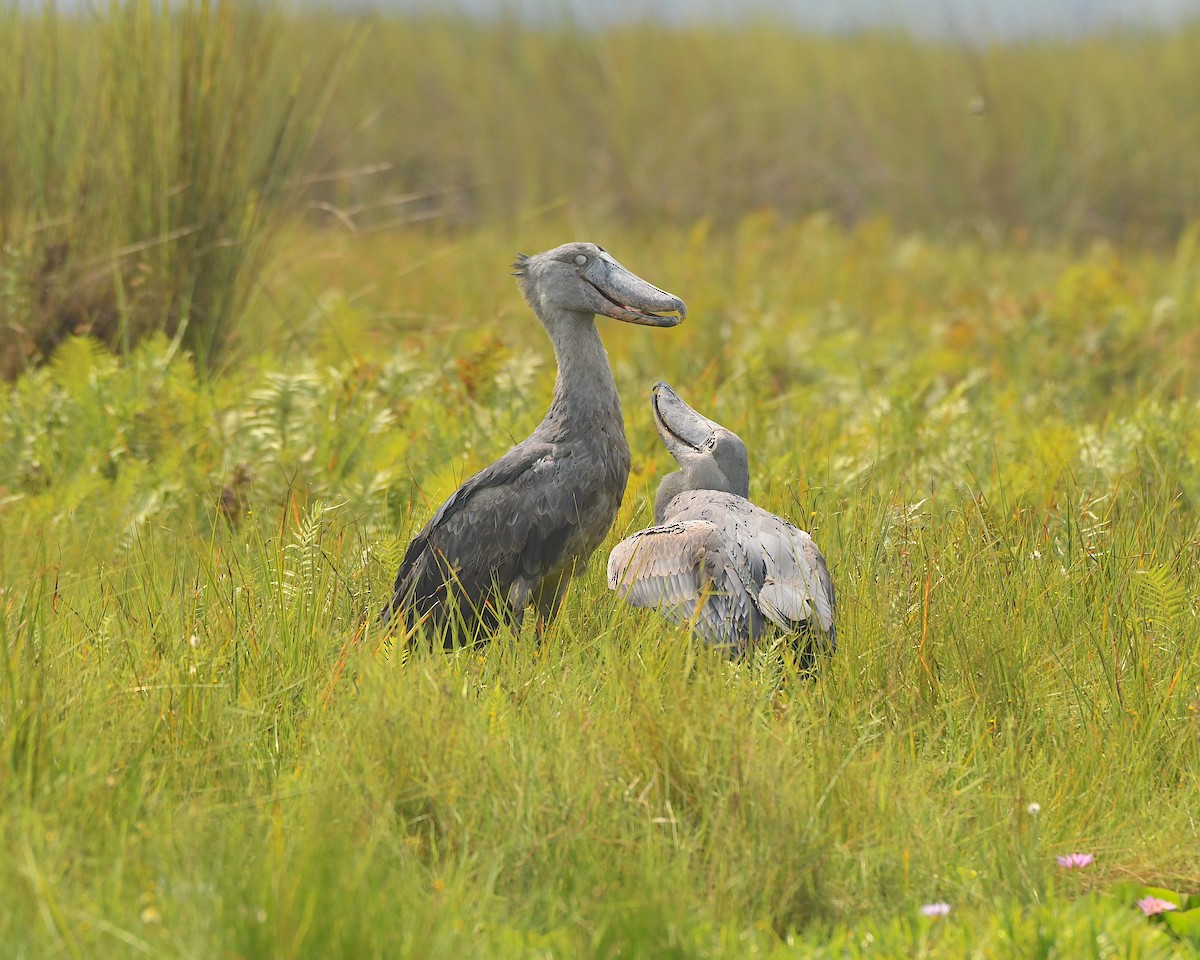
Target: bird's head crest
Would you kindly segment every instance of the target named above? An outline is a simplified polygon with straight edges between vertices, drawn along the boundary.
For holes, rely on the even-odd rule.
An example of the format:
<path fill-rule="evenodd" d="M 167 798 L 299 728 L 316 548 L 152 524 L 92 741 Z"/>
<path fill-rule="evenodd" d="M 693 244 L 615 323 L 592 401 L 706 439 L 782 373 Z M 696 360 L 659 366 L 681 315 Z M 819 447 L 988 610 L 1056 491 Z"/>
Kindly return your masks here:
<path fill-rule="evenodd" d="M 528 275 L 528 269 L 527 265 L 529 260 L 528 256 L 522 253 L 518 253 L 516 258 L 512 265 L 513 267 L 513 276 L 522 279 Z"/>

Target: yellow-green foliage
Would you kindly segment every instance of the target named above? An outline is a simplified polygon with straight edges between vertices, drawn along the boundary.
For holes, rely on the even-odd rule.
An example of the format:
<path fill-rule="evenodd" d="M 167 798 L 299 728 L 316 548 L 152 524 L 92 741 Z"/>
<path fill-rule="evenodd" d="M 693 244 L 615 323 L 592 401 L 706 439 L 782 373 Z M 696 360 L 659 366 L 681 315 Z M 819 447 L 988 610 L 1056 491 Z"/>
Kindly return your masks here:
<path fill-rule="evenodd" d="M 611 541 L 646 523 L 655 480 L 669 465 L 648 415 L 648 386 L 662 377 L 750 444 L 753 497 L 811 529 L 827 554 L 839 592 L 840 651 L 813 683 L 797 677 L 786 651 L 769 647 L 734 665 L 605 590 L 602 553 L 574 587 L 544 645 L 527 635 L 456 655 L 392 647 L 371 629 L 407 538 L 466 474 L 493 459 L 541 418 L 553 381 L 549 345 L 506 275 L 518 238 L 505 232 L 361 234 L 295 231 L 240 328 L 239 361 L 209 380 L 166 338 L 147 339 L 125 360 L 78 338 L 0 393 L 0 890 L 0 936 L 17 955 L 374 956 L 795 956 L 1180 956 L 1184 948 L 1103 891 L 1118 878 L 1200 889 L 1200 676 L 1197 499 L 1200 495 L 1200 305 L 1194 237 L 1161 257 L 1100 245 L 1085 253 L 932 240 L 872 222 L 847 232 L 821 217 L 794 224 L 758 215 L 729 229 L 630 231 L 553 218 L 525 223 L 518 242 L 529 252 L 578 235 L 601 241 L 633 270 L 688 299 L 687 323 L 663 332 L 601 321 L 625 406 L 635 472 Z M 1056 872 L 1054 854 L 1093 851 L 1097 863 L 1077 876 Z M 954 912 L 933 924 L 916 913 L 925 901 L 948 900 Z"/>

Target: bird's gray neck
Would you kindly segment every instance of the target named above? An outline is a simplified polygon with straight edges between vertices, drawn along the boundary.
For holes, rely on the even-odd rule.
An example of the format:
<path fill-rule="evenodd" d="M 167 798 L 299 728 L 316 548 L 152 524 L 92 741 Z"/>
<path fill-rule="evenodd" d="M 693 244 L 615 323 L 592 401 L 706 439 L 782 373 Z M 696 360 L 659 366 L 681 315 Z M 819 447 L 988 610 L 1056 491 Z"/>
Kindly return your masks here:
<path fill-rule="evenodd" d="M 555 351 L 558 369 L 552 402 L 543 425 L 560 433 L 576 429 L 594 432 L 598 426 L 615 424 L 623 439 L 623 421 L 618 393 L 605 350 L 591 316 L 567 311 L 556 311 L 543 319 Z"/>
<path fill-rule="evenodd" d="M 656 526 L 665 522 L 667 509 L 670 503 L 676 496 L 690 488 L 682 471 L 676 471 L 665 476 L 660 484 L 654 503 L 654 522 Z"/>
<path fill-rule="evenodd" d="M 722 471 L 712 459 L 698 458 L 685 464 L 684 468 L 664 476 L 655 499 L 654 513 L 655 523 L 660 524 L 665 521 L 669 506 L 673 499 L 683 492 L 692 491 L 710 491 L 731 494 L 748 499 L 748 469 L 742 464 L 733 479 Z"/>

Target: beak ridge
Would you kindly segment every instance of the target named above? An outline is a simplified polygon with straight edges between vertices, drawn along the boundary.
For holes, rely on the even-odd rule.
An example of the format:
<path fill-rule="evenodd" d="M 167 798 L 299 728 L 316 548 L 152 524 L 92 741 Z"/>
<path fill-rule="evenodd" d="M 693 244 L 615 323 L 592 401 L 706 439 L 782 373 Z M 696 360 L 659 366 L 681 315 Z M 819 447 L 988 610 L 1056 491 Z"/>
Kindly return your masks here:
<path fill-rule="evenodd" d="M 668 383 L 661 381 L 656 383 L 652 391 L 652 405 L 656 426 L 664 442 L 678 460 L 678 452 L 689 447 L 691 452 L 699 452 L 711 443 L 719 426 L 700 414 L 683 401 Z"/>
<path fill-rule="evenodd" d="M 686 316 L 686 306 L 683 300 L 653 285 L 630 271 L 610 257 L 595 259 L 580 275 L 599 294 L 596 311 L 605 315 L 626 322 L 655 327 L 671 327 L 680 324 Z"/>

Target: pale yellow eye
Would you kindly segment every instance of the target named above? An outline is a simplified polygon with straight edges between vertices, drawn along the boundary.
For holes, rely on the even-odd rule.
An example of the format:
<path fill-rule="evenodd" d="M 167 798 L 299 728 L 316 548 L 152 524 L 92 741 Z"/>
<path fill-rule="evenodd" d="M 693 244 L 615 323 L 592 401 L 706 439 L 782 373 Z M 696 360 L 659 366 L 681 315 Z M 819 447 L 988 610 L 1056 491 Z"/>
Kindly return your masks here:
<path fill-rule="evenodd" d="M 575 256 L 575 262 L 577 265 L 582 266 L 587 262 L 587 258 L 583 254 Z"/>

